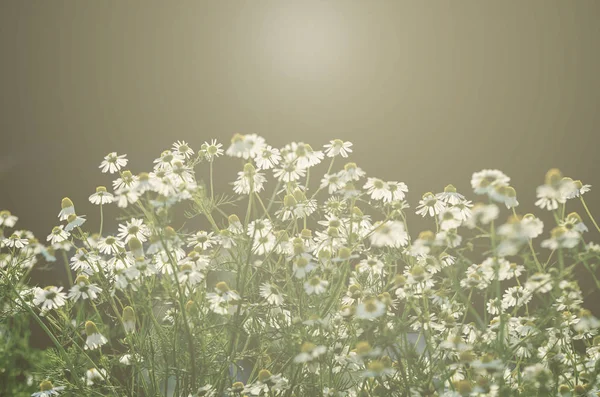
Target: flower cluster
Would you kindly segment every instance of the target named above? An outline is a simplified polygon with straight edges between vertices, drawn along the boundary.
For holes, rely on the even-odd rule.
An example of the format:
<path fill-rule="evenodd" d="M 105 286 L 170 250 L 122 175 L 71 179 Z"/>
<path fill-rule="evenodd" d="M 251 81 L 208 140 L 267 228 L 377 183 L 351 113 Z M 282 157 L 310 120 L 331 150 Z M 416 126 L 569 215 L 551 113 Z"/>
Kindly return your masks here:
<path fill-rule="evenodd" d="M 587 227 L 578 209 L 599 229 L 582 196 L 591 188 L 552 169 L 538 190 L 536 205 L 555 219 L 552 227 L 533 214 L 518 214 L 517 192 L 510 184 L 510 178 L 497 169 L 474 172 L 471 182 L 474 196 L 471 200 L 450 184 L 441 191 L 424 193 L 413 211 L 407 200 L 407 184 L 371 177 L 352 161 L 336 167 L 352 153 L 352 143 L 336 139 L 318 149 L 299 141 L 274 149 L 261 136 L 237 134 L 227 148 L 213 140 L 195 149 L 181 140 L 160 154 L 149 172 L 132 173 L 126 155 L 108 154 L 99 166 L 102 172 L 117 176 L 110 190 L 100 185 L 88 200 L 100 209 L 100 230 L 88 230 L 89 223 L 68 197 L 62 200 L 58 221 L 43 245 L 29 231 L 11 231 L 18 219 L 6 211 L 0 212 L 2 286 L 10 298 L 5 312 L 27 312 L 41 324 L 55 344 L 53 354 L 66 371 L 47 369 L 34 396 L 75 395 L 219 396 L 532 396 L 590 396 L 600 393 L 600 321 L 584 304 L 587 292 L 580 288 L 576 275 L 586 273 L 599 290 L 600 245 L 586 240 Z M 29 273 L 38 263 L 58 264 L 63 259 L 70 284 L 28 287 Z M 227 193 L 213 191 L 214 169 L 224 156 L 243 162 Z M 113 234 L 104 223 L 103 206 L 115 205 L 123 210 Z M 432 229 L 409 234 L 408 218 L 417 214 L 429 221 Z M 206 166 L 208 181 L 196 180 L 196 170 Z"/>

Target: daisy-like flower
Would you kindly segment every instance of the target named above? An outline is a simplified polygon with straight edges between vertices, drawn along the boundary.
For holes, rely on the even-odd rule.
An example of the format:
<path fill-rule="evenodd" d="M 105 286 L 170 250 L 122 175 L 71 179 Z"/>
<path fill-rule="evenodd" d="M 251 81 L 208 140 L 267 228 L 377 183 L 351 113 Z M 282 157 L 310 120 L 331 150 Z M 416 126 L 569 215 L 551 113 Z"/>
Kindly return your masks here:
<path fill-rule="evenodd" d="M 504 203 L 508 209 L 516 207 L 519 204 L 516 197 L 516 190 L 512 187 L 508 185 L 501 184 L 497 184 L 494 188 L 489 191 L 489 195 L 491 199 L 497 202 Z"/>
<path fill-rule="evenodd" d="M 250 163 L 244 164 L 244 170 L 238 173 L 238 179 L 234 183 L 233 189 L 235 193 L 240 194 L 249 194 L 255 192 L 259 192 L 263 190 L 263 186 L 266 181 L 266 179 L 262 173 L 256 171 L 255 167 Z"/>
<path fill-rule="evenodd" d="M 371 297 L 364 300 L 357 306 L 356 310 L 355 317 L 360 319 L 371 320 L 379 317 L 385 314 L 386 310 L 386 305 L 382 302 L 376 298 Z"/>
<path fill-rule="evenodd" d="M 278 392 L 286 389 L 289 381 L 280 374 L 273 375 L 270 371 L 263 369 L 258 372 L 258 380 L 244 388 L 243 392 L 254 396 L 274 394 L 272 395 L 279 395 Z"/>
<path fill-rule="evenodd" d="M 138 194 L 134 189 L 127 187 L 121 187 L 115 191 L 115 198 L 117 202 L 117 206 L 120 208 L 126 208 L 130 204 L 135 203 L 139 198 Z"/>
<path fill-rule="evenodd" d="M 348 157 L 348 153 L 352 152 L 351 146 L 352 148 L 353 144 L 348 141 L 343 141 L 339 139 L 331 140 L 330 143 L 324 145 L 325 153 L 328 157 L 334 157 L 340 155 L 345 158 Z"/>
<path fill-rule="evenodd" d="M 471 211 L 471 217 L 467 219 L 466 224 L 469 228 L 474 228 L 479 225 L 486 225 L 497 218 L 499 213 L 499 209 L 496 205 L 492 204 L 487 205 L 479 203 L 476 203 L 473 207 Z"/>
<path fill-rule="evenodd" d="M 304 287 L 305 291 L 309 296 L 313 294 L 318 295 L 326 291 L 327 287 L 330 283 L 328 281 L 324 280 L 317 276 L 313 276 L 308 280 L 304 283 Z"/>
<path fill-rule="evenodd" d="M 558 226 L 553 228 L 551 232 L 551 238 L 546 240 L 542 241 L 541 246 L 547 248 L 554 250 L 560 248 L 574 248 L 579 242 L 581 238 L 580 234 L 575 230 L 570 230 L 563 226 Z"/>
<path fill-rule="evenodd" d="M 44 380 L 39 384 L 40 392 L 35 392 L 30 396 L 35 397 L 47 397 L 56 396 L 60 395 L 60 391 L 64 390 L 66 388 L 63 386 L 55 386 L 48 380 Z"/>
<path fill-rule="evenodd" d="M 114 197 L 111 193 L 107 192 L 106 187 L 102 186 L 98 186 L 95 193 L 91 195 L 90 194 L 89 200 L 92 204 L 99 205 L 109 204 L 113 202 L 114 201 Z"/>
<path fill-rule="evenodd" d="M 452 205 L 458 204 L 464 201 L 465 197 L 461 194 L 457 192 L 456 188 L 452 184 L 448 184 L 444 189 L 444 192 L 436 194 L 436 197 L 445 203 Z"/>
<path fill-rule="evenodd" d="M 217 143 L 216 139 L 212 139 L 210 143 L 206 142 L 202 144 L 201 149 L 202 153 L 207 160 L 207 161 L 212 162 L 214 159 L 223 155 L 224 151 L 221 143 Z"/>
<path fill-rule="evenodd" d="M 362 187 L 367 190 L 367 192 L 373 200 L 382 200 L 385 202 L 391 201 L 391 192 L 389 189 L 388 184 L 380 179 L 376 178 L 368 178 L 366 184 Z"/>
<path fill-rule="evenodd" d="M 544 185 L 538 186 L 536 193 L 538 199 L 535 203 L 536 206 L 551 211 L 557 209 L 560 204 L 564 204 L 569 197 L 573 197 L 576 193 L 577 187 L 575 183 L 570 178 L 568 179 L 562 177 L 562 173 L 557 169 L 551 169 L 546 173 Z"/>
<path fill-rule="evenodd" d="M 55 226 L 52 231 L 47 237 L 47 241 L 51 242 L 51 244 L 54 244 L 62 242 L 68 239 L 70 235 L 70 233 L 64 230 L 64 226 L 62 225 L 58 225 L 60 226 Z"/>
<path fill-rule="evenodd" d="M 579 197 L 588 192 L 591 190 L 591 185 L 587 184 L 583 184 L 580 180 L 576 180 L 572 182 L 574 183 L 574 188 L 571 193 L 567 195 L 567 199 L 571 199 L 574 198 Z M 565 177 L 566 178 L 562 178 L 568 183 L 573 180 L 571 178 Z"/>
<path fill-rule="evenodd" d="M 344 187 L 345 181 L 340 177 L 340 173 L 333 174 L 325 174 L 321 180 L 320 189 L 328 188 L 328 194 L 332 194 L 338 191 Z"/>
<path fill-rule="evenodd" d="M 481 171 L 474 173 L 471 180 L 471 184 L 473 189 L 476 194 L 489 194 L 496 185 L 507 185 L 511 179 L 499 170 L 485 169 Z"/>
<path fill-rule="evenodd" d="M 313 360 L 324 354 L 328 349 L 324 346 L 318 346 L 310 342 L 304 342 L 300 349 L 300 353 L 294 357 L 294 363 L 305 363 Z"/>
<path fill-rule="evenodd" d="M 239 134 L 235 134 L 231 141 L 231 145 L 225 152 L 228 156 L 235 157 L 240 157 L 246 160 L 257 156 L 265 146 L 265 139 L 255 134 L 243 135 Z"/>
<path fill-rule="evenodd" d="M 240 300 L 239 294 L 235 291 L 230 289 L 226 282 L 220 281 L 215 286 L 215 292 L 210 292 L 206 294 L 207 299 L 210 304 L 210 309 L 215 313 L 224 315 L 229 313 L 229 306 L 236 303 Z"/>
<path fill-rule="evenodd" d="M 95 300 L 100 292 L 101 292 L 101 288 L 96 285 L 97 284 L 90 283 L 88 277 L 84 275 L 81 275 L 76 278 L 74 286 L 70 290 L 67 297 L 73 301 L 84 300 L 88 299 L 91 300 Z"/>
<path fill-rule="evenodd" d="M 451 208 L 446 208 L 441 211 L 439 215 L 440 228 L 445 231 L 446 230 L 455 229 L 459 227 L 462 223 L 462 219 L 461 213 L 459 209 L 454 207 L 449 207 Z"/>
<path fill-rule="evenodd" d="M 378 247 L 395 247 L 397 248 L 406 245 L 408 242 L 408 235 L 404 223 L 400 221 L 393 221 L 389 220 L 383 223 L 379 222 L 373 225 L 375 228 L 370 237 L 371 245 Z"/>
<path fill-rule="evenodd" d="M 91 321 L 87 321 L 85 324 L 85 332 L 87 336 L 86 341 L 84 348 L 86 350 L 94 350 L 99 348 L 108 342 L 108 341 L 99 331 L 95 323 Z"/>
<path fill-rule="evenodd" d="M 2 210 L 1 212 L 0 210 L 0 227 L 10 227 L 10 228 L 14 227 L 17 221 L 18 221 L 18 217 L 12 215 L 10 211 L 6 210 Z"/>
<path fill-rule="evenodd" d="M 416 213 L 424 217 L 427 215 L 433 217 L 439 214 L 446 206 L 443 201 L 439 200 L 433 193 L 429 192 L 424 194 L 419 202 Z"/>
<path fill-rule="evenodd" d="M 301 168 L 298 163 L 288 162 L 289 163 L 283 164 L 282 168 L 277 168 L 273 170 L 274 175 L 278 180 L 280 179 L 284 182 L 291 182 L 296 181 L 305 176 L 306 172 L 305 169 Z"/>
<path fill-rule="evenodd" d="M 63 287 L 50 286 L 43 288 L 35 288 L 34 304 L 40 307 L 41 311 L 44 312 L 62 307 L 66 302 L 66 294 L 62 292 Z"/>
<path fill-rule="evenodd" d="M 180 154 L 178 152 L 174 152 L 170 150 L 166 150 L 161 153 L 160 157 L 154 160 L 154 165 L 155 163 L 154 170 L 168 170 L 172 168 L 175 162 L 183 162 L 185 158 Z"/>
<path fill-rule="evenodd" d="M 85 223 L 86 221 L 85 216 L 79 216 L 74 213 L 72 215 L 71 213 L 67 219 L 68 223 L 64 228 L 65 233 L 66 232 L 70 232 L 75 228 L 79 227 Z"/>
<path fill-rule="evenodd" d="M 91 386 L 95 384 L 95 382 L 101 382 L 108 377 L 107 372 L 104 368 L 99 370 L 95 368 L 91 368 L 86 371 L 85 381 L 86 379 L 86 384 L 87 386 Z"/>
<path fill-rule="evenodd" d="M 119 240 L 113 236 L 108 236 L 102 239 L 98 243 L 98 248 L 99 252 L 104 254 L 111 255 L 116 254 L 124 249 L 124 243 Z"/>
<path fill-rule="evenodd" d="M 286 145 L 283 152 L 286 162 L 296 164 L 298 168 L 304 170 L 320 163 L 324 156 L 323 152 L 319 151 L 314 151 L 310 145 L 302 142 L 299 143 L 293 142 L 290 144 Z"/>
<path fill-rule="evenodd" d="M 281 160 L 281 156 L 279 150 L 270 146 L 271 145 L 267 145 L 259 151 L 254 159 L 257 165 L 260 170 L 271 169 L 278 165 Z"/>
<path fill-rule="evenodd" d="M 367 174 L 363 170 L 354 163 L 350 162 L 344 165 L 344 169 L 340 172 L 340 176 L 345 182 L 354 181 L 358 181 Z"/>
<path fill-rule="evenodd" d="M 125 154 L 123 155 L 119 155 L 115 152 L 112 152 L 105 156 L 99 167 L 102 173 L 108 172 L 112 174 L 118 171 L 127 165 L 128 161 Z"/>
<path fill-rule="evenodd" d="M 408 192 L 408 188 L 406 184 L 402 182 L 392 181 L 388 181 L 387 183 L 388 187 L 389 192 L 390 190 L 391 196 L 391 202 L 404 200 L 405 196 L 405 192 L 406 194 Z M 385 198 L 383 202 L 386 202 Z"/>
<path fill-rule="evenodd" d="M 194 153 L 194 150 L 190 148 L 189 144 L 185 141 L 180 141 L 178 140 L 173 144 L 172 151 L 178 154 L 186 159 L 188 159 L 192 157 Z"/>
<path fill-rule="evenodd" d="M 144 224 L 142 219 L 131 218 L 131 220 L 127 221 L 125 225 L 119 223 L 118 229 L 119 233 L 118 238 L 126 243 L 133 237 L 137 238 L 141 243 L 147 241 L 150 232 L 147 226 Z"/>
<path fill-rule="evenodd" d="M 311 254 L 306 253 L 297 256 L 293 259 L 292 264 L 293 273 L 294 277 L 299 278 L 303 278 L 307 276 L 310 272 L 316 268 L 316 264 L 313 262 Z"/>
<path fill-rule="evenodd" d="M 262 297 L 267 300 L 268 303 L 275 306 L 280 306 L 283 302 L 284 297 L 279 288 L 274 285 L 267 282 L 262 284 L 259 289 L 259 292 Z"/>
<path fill-rule="evenodd" d="M 531 292 L 523 287 L 518 286 L 514 286 L 507 289 L 504 293 L 502 299 L 502 308 L 505 309 L 516 306 L 519 307 L 529 302 L 532 298 Z"/>
<path fill-rule="evenodd" d="M 60 221 L 62 221 L 68 219 L 69 215 L 74 214 L 75 212 L 75 208 L 73 202 L 67 197 L 66 197 L 62 199 L 61 204 L 61 211 L 60 211 L 58 216 Z"/>
<path fill-rule="evenodd" d="M 3 239 L 2 242 L 6 247 L 19 249 L 23 248 L 29 244 L 29 240 L 25 238 L 21 238 L 18 234 L 14 233 L 9 237 Z"/>
<path fill-rule="evenodd" d="M 583 222 L 581 218 L 577 212 L 573 212 L 566 216 L 565 220 L 560 222 L 560 226 L 564 227 L 568 230 L 574 230 L 580 233 L 587 232 L 588 230 L 587 226 Z"/>
<path fill-rule="evenodd" d="M 198 247 L 202 249 L 202 250 L 206 250 L 212 247 L 218 240 L 213 236 L 213 232 L 207 232 L 202 230 L 197 232 L 193 235 L 187 239 L 188 247 Z"/>
<path fill-rule="evenodd" d="M 126 306 L 123 310 L 122 318 L 123 320 L 123 326 L 125 330 L 126 333 L 131 333 L 135 332 L 136 324 L 136 319 L 134 309 L 130 306 Z"/>

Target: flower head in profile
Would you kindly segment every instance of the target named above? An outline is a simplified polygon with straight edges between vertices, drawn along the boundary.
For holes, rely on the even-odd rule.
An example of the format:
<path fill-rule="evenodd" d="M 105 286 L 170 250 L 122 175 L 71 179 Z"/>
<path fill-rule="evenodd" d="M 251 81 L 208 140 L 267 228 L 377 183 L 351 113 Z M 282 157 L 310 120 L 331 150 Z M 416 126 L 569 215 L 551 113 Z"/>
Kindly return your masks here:
<path fill-rule="evenodd" d="M 535 203 L 536 206 L 549 211 L 556 210 L 559 206 L 559 204 L 564 204 L 568 198 L 577 196 L 577 186 L 573 180 L 569 178 L 563 178 L 561 171 L 555 168 L 550 170 L 546 173 L 545 182 L 536 189 L 536 194 L 538 199 Z"/>
<path fill-rule="evenodd" d="M 339 155 L 345 158 L 349 156 L 347 155 L 352 152 L 351 146 L 352 148 L 353 144 L 348 141 L 343 141 L 339 139 L 334 139 L 336 140 L 331 140 L 329 144 L 324 144 L 325 154 L 328 157 L 335 157 Z"/>
<path fill-rule="evenodd" d="M 447 206 L 444 202 L 439 199 L 433 193 L 429 192 L 424 194 L 419 202 L 416 213 L 424 217 L 427 215 L 433 217 L 440 214 L 440 212 Z"/>
<path fill-rule="evenodd" d="M 230 147 L 225 152 L 228 156 L 235 157 L 239 157 L 245 159 L 245 160 L 256 157 L 266 145 L 264 138 L 261 137 L 256 134 L 251 134 L 245 135 L 237 134 L 232 138 Z"/>
<path fill-rule="evenodd" d="M 39 387 L 40 391 L 39 392 L 35 392 L 30 396 L 35 397 L 49 397 L 56 396 L 60 395 L 60 391 L 64 390 L 66 388 L 63 386 L 54 386 L 51 381 L 45 380 L 40 383 Z"/>
<path fill-rule="evenodd" d="M 10 211 L 6 210 L 2 210 L 1 212 L 0 210 L 0 226 L 9 227 L 11 228 L 15 226 L 16 222 L 18 221 L 18 217 L 12 215 Z"/>
<path fill-rule="evenodd" d="M 304 342 L 300 349 L 300 353 L 294 357 L 294 363 L 305 363 L 313 360 L 324 354 L 328 349 L 324 346 L 318 346 L 310 342 Z"/>
<path fill-rule="evenodd" d="M 62 242 L 68 239 L 70 235 L 70 233 L 64 230 L 64 225 L 58 225 L 60 226 L 55 226 L 52 231 L 47 237 L 47 241 L 51 242 L 51 244 L 54 244 Z"/>
<path fill-rule="evenodd" d="M 95 323 L 91 321 L 87 321 L 85 324 L 85 332 L 87 337 L 84 349 L 88 350 L 95 350 L 99 348 L 108 342 L 108 341 L 99 331 Z"/>
<path fill-rule="evenodd" d="M 255 192 L 259 192 L 263 190 L 263 186 L 266 181 L 266 179 L 262 173 L 256 171 L 255 167 L 250 163 L 244 164 L 244 170 L 238 173 L 238 179 L 234 183 L 233 189 L 235 193 L 240 194 L 249 194 Z"/>
<path fill-rule="evenodd" d="M 67 297 L 73 301 L 84 300 L 88 299 L 91 300 L 95 300 L 100 292 L 101 292 L 101 288 L 94 283 L 90 283 L 88 277 L 84 275 L 79 275 L 76 279 L 73 288 L 72 286 Z"/>
<path fill-rule="evenodd" d="M 108 172 L 112 174 L 119 171 L 119 170 L 127 165 L 128 161 L 125 154 L 123 155 L 119 155 L 115 152 L 112 152 L 105 156 L 99 167 L 103 173 Z"/>
<path fill-rule="evenodd" d="M 111 193 L 107 192 L 106 187 L 102 186 L 98 186 L 95 193 L 91 195 L 90 194 L 89 201 L 93 204 L 98 205 L 102 205 L 111 203 L 114 201 L 114 197 Z"/>
<path fill-rule="evenodd" d="M 510 178 L 500 171 L 492 169 L 485 169 L 481 171 L 474 173 L 471 180 L 471 184 L 473 189 L 476 194 L 490 194 L 494 188 L 498 185 L 506 185 L 510 182 Z"/>

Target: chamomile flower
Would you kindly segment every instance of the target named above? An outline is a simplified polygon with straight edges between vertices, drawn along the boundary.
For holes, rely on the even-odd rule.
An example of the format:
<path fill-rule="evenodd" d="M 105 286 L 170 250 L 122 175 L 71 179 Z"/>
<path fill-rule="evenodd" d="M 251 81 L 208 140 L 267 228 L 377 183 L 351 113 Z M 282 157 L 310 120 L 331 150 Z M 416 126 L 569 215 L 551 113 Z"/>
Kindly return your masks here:
<path fill-rule="evenodd" d="M 105 156 L 99 167 L 102 173 L 108 172 L 112 174 L 118 171 L 122 168 L 126 166 L 128 162 L 126 155 L 119 155 L 115 152 L 112 152 Z"/>
<path fill-rule="evenodd" d="M 85 324 L 86 342 L 84 348 L 86 350 L 95 350 L 99 348 L 108 342 L 108 341 L 99 331 L 95 323 L 91 321 L 87 321 Z"/>
<path fill-rule="evenodd" d="M 76 278 L 74 286 L 70 290 L 68 294 L 68 298 L 73 301 L 84 300 L 88 299 L 91 300 L 95 300 L 100 292 L 101 292 L 101 288 L 94 283 L 90 283 L 88 277 L 84 275 L 81 275 Z"/>
<path fill-rule="evenodd" d="M 403 182 L 392 181 L 388 181 L 387 183 L 388 187 L 389 192 L 390 190 L 391 196 L 391 200 L 389 201 L 399 201 L 404 200 L 405 196 L 405 195 L 408 191 L 408 189 L 407 185 Z M 386 202 L 385 198 L 383 202 Z"/>
<path fill-rule="evenodd" d="M 254 159 L 257 165 L 258 169 L 262 170 L 271 169 L 278 165 L 281 160 L 281 156 L 279 150 L 269 145 L 266 145 L 259 151 Z"/>
<path fill-rule="evenodd" d="M 339 155 L 345 158 L 349 156 L 347 155 L 352 152 L 351 146 L 352 148 L 353 144 L 348 141 L 343 141 L 339 139 L 334 139 L 336 140 L 331 140 L 329 144 L 324 144 L 325 154 L 328 157 L 335 157 Z"/>
<path fill-rule="evenodd" d="M 102 186 L 98 186 L 95 193 L 91 195 L 90 194 L 89 200 L 92 204 L 99 205 L 109 204 L 113 202 L 114 201 L 114 197 L 111 193 L 107 192 L 106 187 Z"/>
<path fill-rule="evenodd" d="M 427 215 L 433 217 L 440 214 L 442 210 L 447 206 L 432 193 L 429 192 L 424 194 L 419 202 L 416 213 L 424 217 Z"/>
<path fill-rule="evenodd" d="M 383 223 L 379 222 L 374 224 L 374 230 L 371 235 L 370 238 L 371 245 L 378 247 L 395 247 L 397 248 L 406 245 L 408 242 L 408 234 L 403 222 L 399 221 L 393 221 L 389 220 Z"/>
<path fill-rule="evenodd" d="M 546 209 L 550 211 L 557 209 L 560 204 L 564 204 L 569 197 L 573 197 L 577 188 L 576 184 L 571 180 L 563 178 L 559 169 L 550 169 L 546 174 L 544 185 L 538 186 L 536 193 L 538 199 L 534 204 L 542 209 Z"/>
<path fill-rule="evenodd" d="M 183 162 L 185 158 L 180 153 L 169 150 L 166 150 L 161 153 L 160 157 L 154 160 L 154 170 L 171 170 L 175 162 Z"/>
<path fill-rule="evenodd" d="M 452 184 L 448 184 L 444 189 L 444 192 L 436 194 L 436 197 L 445 203 L 452 205 L 458 204 L 464 201 L 465 197 L 461 194 L 457 192 L 456 188 Z"/>
<path fill-rule="evenodd" d="M 583 222 L 581 218 L 577 212 L 573 212 L 567 215 L 566 219 L 560 222 L 559 225 L 564 227 L 568 230 L 574 230 L 580 233 L 588 232 L 587 226 Z"/>
<path fill-rule="evenodd" d="M 319 164 L 324 157 L 323 152 L 319 151 L 314 151 L 310 145 L 305 143 L 300 142 L 300 143 L 293 142 L 290 144 L 285 146 L 285 151 L 290 155 L 285 156 L 287 161 L 297 164 L 298 168 L 304 170 L 315 165 Z"/>
<path fill-rule="evenodd" d="M 126 243 L 133 237 L 137 238 L 141 243 L 147 241 L 150 232 L 147 226 L 144 224 L 142 219 L 130 218 L 132 219 L 124 224 L 119 224 L 118 229 L 118 238 Z"/>
<path fill-rule="evenodd" d="M 251 134 L 245 135 L 237 134 L 232 138 L 230 147 L 225 152 L 228 156 L 235 157 L 240 157 L 246 160 L 257 156 L 266 145 L 264 138 L 261 137 L 255 134 Z"/>
<path fill-rule="evenodd" d="M 21 249 L 28 245 L 29 244 L 29 240 L 24 238 L 21 238 L 18 234 L 14 233 L 9 237 L 3 239 L 2 242 L 6 247 L 13 248 Z"/>
<path fill-rule="evenodd" d="M 559 226 L 552 229 L 551 234 L 551 238 L 546 240 L 542 241 L 541 246 L 547 248 L 554 250 L 560 248 L 573 248 L 580 242 L 581 238 L 580 234 L 575 230 L 570 230 L 563 226 Z"/>
<path fill-rule="evenodd" d="M 283 304 L 284 297 L 279 288 L 272 284 L 267 282 L 262 284 L 259 289 L 259 292 L 262 297 L 267 300 L 270 305 L 279 306 Z"/>
<path fill-rule="evenodd" d="M 316 268 L 316 264 L 313 260 L 311 255 L 307 253 L 302 254 L 297 256 L 293 258 L 292 264 L 292 268 L 294 277 L 299 278 L 305 278 L 310 272 Z"/>
<path fill-rule="evenodd" d="M 308 280 L 304 283 L 304 289 L 306 294 L 310 295 L 314 294 L 317 295 L 321 294 L 326 291 L 327 287 L 330 283 L 326 280 L 324 280 L 317 276 L 313 276 Z"/>
<path fill-rule="evenodd" d="M 316 359 L 325 353 L 326 353 L 327 349 L 325 346 L 318 346 L 310 342 L 304 342 L 300 349 L 300 353 L 294 357 L 294 363 L 305 363 Z"/>
<path fill-rule="evenodd" d="M 15 226 L 16 222 L 18 221 L 18 217 L 12 215 L 10 211 L 6 210 L 2 210 L 1 212 L 0 210 L 0 227 L 7 227 L 11 228 Z"/>
<path fill-rule="evenodd" d="M 98 248 L 99 252 L 105 254 L 109 255 L 116 254 L 124 249 L 124 243 L 119 240 L 113 236 L 108 236 L 102 239 L 98 243 Z"/>
<path fill-rule="evenodd" d="M 190 148 L 189 144 L 185 141 L 180 141 L 178 140 L 173 144 L 172 151 L 185 158 L 186 159 L 188 159 L 192 157 L 194 153 L 194 150 Z"/>
<path fill-rule="evenodd" d="M 500 171 L 491 169 L 485 169 L 481 171 L 474 173 L 471 180 L 471 184 L 473 189 L 476 194 L 490 194 L 496 185 L 506 185 L 510 182 L 510 178 Z"/>
<path fill-rule="evenodd" d="M 362 188 L 366 189 L 372 200 L 382 200 L 385 202 L 391 201 L 391 192 L 389 189 L 388 184 L 380 179 L 376 178 L 368 178 L 366 183 Z"/>
<path fill-rule="evenodd" d="M 117 206 L 120 208 L 126 208 L 130 204 L 135 203 L 139 198 L 139 196 L 135 190 L 131 188 L 127 187 L 121 187 L 115 191 L 115 198 L 117 202 Z"/>
<path fill-rule="evenodd" d="M 263 190 L 263 186 L 266 181 L 266 179 L 262 173 L 256 171 L 255 167 L 250 163 L 244 164 L 244 170 L 238 173 L 238 179 L 234 183 L 233 189 L 235 193 L 240 194 L 249 194 L 255 192 L 259 192 Z"/>
<path fill-rule="evenodd" d="M 134 309 L 130 306 L 126 306 L 123 310 L 122 316 L 123 322 L 123 326 L 127 334 L 135 332 L 136 324 L 136 319 Z"/>
<path fill-rule="evenodd" d="M 50 286 L 43 288 L 36 288 L 33 303 L 38 306 L 39 306 L 42 312 L 47 312 L 47 311 L 59 308 L 66 304 L 66 294 L 62 292 L 63 287 Z"/>
<path fill-rule="evenodd" d="M 321 180 L 320 188 L 322 189 L 327 188 L 329 194 L 333 194 L 343 188 L 346 182 L 341 178 L 339 173 L 334 174 L 326 174 Z"/>
<path fill-rule="evenodd" d="M 61 211 L 60 211 L 58 216 L 60 221 L 66 220 L 69 216 L 70 215 L 75 213 L 75 208 L 73 202 L 67 197 L 66 197 L 62 199 L 61 204 Z"/>
<path fill-rule="evenodd" d="M 372 297 L 364 300 L 358 305 L 356 310 L 355 317 L 361 319 L 369 320 L 377 318 L 383 315 L 386 311 L 386 304 L 377 299 Z"/>
<path fill-rule="evenodd" d="M 64 390 L 66 388 L 63 386 L 55 386 L 48 380 L 46 380 L 41 382 L 39 386 L 40 390 L 39 392 L 35 392 L 30 396 L 35 397 L 49 397 L 56 396 L 60 395 L 60 391 Z"/>
<path fill-rule="evenodd" d="M 83 225 L 86 221 L 85 216 L 79 216 L 74 213 L 72 215 L 71 213 L 67 219 L 68 223 L 64 228 L 64 231 L 69 233 L 75 228 L 77 228 Z"/>
<path fill-rule="evenodd" d="M 275 168 L 273 172 L 277 180 L 281 180 L 284 182 L 291 182 L 296 181 L 305 176 L 306 172 L 305 169 L 301 168 L 297 163 L 293 162 L 290 162 L 282 164 L 282 168 Z"/>
<path fill-rule="evenodd" d="M 493 204 L 486 205 L 484 204 L 478 203 L 473 206 L 471 213 L 471 217 L 467 219 L 466 224 L 469 228 L 474 228 L 480 225 L 486 225 L 497 218 L 499 214 L 499 210 L 497 206 Z"/>
<path fill-rule="evenodd" d="M 221 143 L 217 143 L 216 139 L 212 139 L 210 143 L 206 141 L 201 147 L 202 154 L 203 154 L 207 161 L 212 162 L 214 159 L 223 155 L 224 151 L 222 148 L 223 145 Z"/>
<path fill-rule="evenodd" d="M 64 225 L 58 225 L 60 226 L 55 226 L 52 230 L 51 235 L 50 233 L 47 237 L 47 241 L 51 242 L 51 244 L 54 244 L 59 243 L 68 239 L 70 235 L 70 233 L 64 230 Z"/>
<path fill-rule="evenodd" d="M 461 214 L 460 209 L 453 207 L 449 207 L 451 208 L 446 208 L 441 211 L 438 216 L 439 218 L 439 223 L 441 230 L 457 229 L 462 223 Z"/>
<path fill-rule="evenodd" d="M 346 182 L 355 181 L 359 180 L 367 174 L 360 168 L 355 163 L 352 162 L 345 164 L 344 169 L 340 173 L 340 178 Z"/>
<path fill-rule="evenodd" d="M 104 368 L 99 370 L 95 368 L 91 368 L 86 371 L 85 381 L 86 379 L 86 384 L 87 386 L 91 386 L 95 384 L 95 382 L 101 382 L 108 377 L 107 372 Z"/>

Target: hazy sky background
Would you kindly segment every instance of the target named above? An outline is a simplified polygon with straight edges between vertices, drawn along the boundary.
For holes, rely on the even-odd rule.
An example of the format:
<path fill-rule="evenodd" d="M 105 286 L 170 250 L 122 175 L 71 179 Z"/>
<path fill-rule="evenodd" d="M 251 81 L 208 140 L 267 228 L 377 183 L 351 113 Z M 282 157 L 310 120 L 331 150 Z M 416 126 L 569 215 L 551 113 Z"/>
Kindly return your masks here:
<path fill-rule="evenodd" d="M 566 174 L 595 186 L 586 198 L 600 215 L 598 160 L 600 116 L 600 2 L 596 1 L 294 1 L 5 1 L 0 2 L 0 205 L 20 217 L 19 227 L 33 230 L 42 240 L 57 223 L 61 197 L 70 196 L 93 227 L 99 209 L 86 201 L 97 185 L 110 185 L 112 178 L 99 173 L 98 165 L 107 152 L 128 153 L 133 173 L 150 170 L 152 160 L 177 139 L 185 139 L 195 148 L 213 137 L 227 145 L 233 133 L 258 133 L 276 147 L 294 140 L 309 142 L 316 148 L 336 137 L 355 142 L 353 158 L 369 174 L 408 183 L 413 209 L 424 191 L 440 191 L 449 182 L 471 196 L 470 179 L 472 172 L 485 168 L 499 168 L 511 176 L 524 212 L 532 211 L 535 191 L 549 167 L 559 167 Z M 217 188 L 224 192 L 234 179 L 239 164 L 228 159 L 217 164 Z"/>

